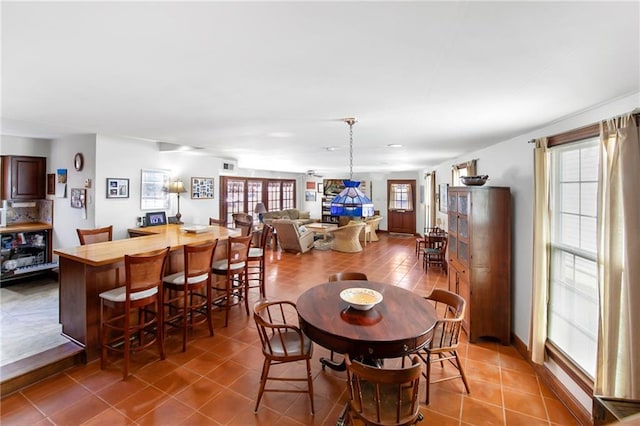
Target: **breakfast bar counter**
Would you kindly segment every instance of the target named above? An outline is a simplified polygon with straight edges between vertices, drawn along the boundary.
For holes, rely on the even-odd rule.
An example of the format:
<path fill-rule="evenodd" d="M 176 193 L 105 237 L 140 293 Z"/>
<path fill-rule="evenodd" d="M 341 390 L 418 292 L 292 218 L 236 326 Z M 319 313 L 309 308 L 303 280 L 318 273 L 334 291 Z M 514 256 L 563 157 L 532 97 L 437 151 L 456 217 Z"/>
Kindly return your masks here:
<path fill-rule="evenodd" d="M 124 263 L 124 255 L 144 253 L 155 250 L 170 247 L 170 254 L 167 263 L 167 273 L 179 272 L 183 267 L 183 253 L 182 249 L 185 244 L 195 244 L 216 239 L 225 240 L 229 237 L 237 234 L 236 230 L 214 225 L 199 229 L 200 232 L 185 232 L 180 225 L 169 225 L 129 229 L 130 234 L 138 237 L 54 250 L 59 257 L 60 319 L 63 334 L 84 347 L 88 361 L 100 357 L 99 337 L 100 293 L 125 284 Z"/>

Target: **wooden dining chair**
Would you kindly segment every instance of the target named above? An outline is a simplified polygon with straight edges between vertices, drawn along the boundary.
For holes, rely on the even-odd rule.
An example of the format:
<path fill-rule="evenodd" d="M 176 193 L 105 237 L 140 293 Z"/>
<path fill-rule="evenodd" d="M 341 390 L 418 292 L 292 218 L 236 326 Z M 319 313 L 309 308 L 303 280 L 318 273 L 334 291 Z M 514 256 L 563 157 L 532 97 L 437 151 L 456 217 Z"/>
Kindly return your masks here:
<path fill-rule="evenodd" d="M 330 282 L 340 281 L 353 280 L 368 280 L 366 273 L 356 272 L 336 272 L 338 273 L 333 273 L 329 275 L 328 280 Z"/>
<path fill-rule="evenodd" d="M 252 233 L 253 229 L 253 222 L 251 218 L 251 220 L 235 219 L 234 224 L 235 228 L 239 229 L 242 236 L 246 236 Z"/>
<path fill-rule="evenodd" d="M 212 284 L 212 303 L 225 311 L 225 327 L 228 327 L 228 317 L 231 306 L 239 304 L 243 297 L 245 291 L 248 272 L 248 256 L 252 238 L 251 234 L 247 236 L 233 237 L 229 237 L 225 244 L 218 244 L 219 248 L 226 247 L 226 254 L 225 258 L 218 260 L 214 260 L 212 264 L 212 272 L 217 278 Z M 248 316 L 249 314 L 248 302 L 245 301 L 245 306 Z"/>
<path fill-rule="evenodd" d="M 255 304 L 253 317 L 260 337 L 264 361 L 262 369 L 259 390 L 254 411 L 257 412 L 262 397 L 265 392 L 275 392 L 308 393 L 311 407 L 311 414 L 314 414 L 313 382 L 310 363 L 313 353 L 313 343 L 301 330 L 297 321 L 298 315 L 295 303 L 288 301 L 271 301 L 262 300 Z M 301 361 L 306 361 L 306 377 L 285 377 L 281 375 L 269 376 L 270 366 L 275 365 Z M 307 382 L 307 390 L 296 387 L 286 388 L 266 388 L 267 380 L 278 381 Z"/>
<path fill-rule="evenodd" d="M 210 336 L 214 335 L 211 313 L 211 305 L 212 301 L 211 292 L 211 268 L 214 252 L 218 239 L 197 245 L 188 244 L 184 246 L 184 270 L 164 277 L 163 282 L 165 291 L 164 306 L 167 312 L 164 322 L 165 325 L 182 329 L 182 351 L 186 352 L 187 331 L 200 324 L 207 323 Z"/>
<path fill-rule="evenodd" d="M 344 281 L 351 280 L 368 280 L 366 273 L 356 272 L 352 272 L 344 271 L 330 274 L 328 278 L 328 282 Z M 330 351 L 330 360 L 334 362 L 334 351 Z M 322 367 L 324 371 L 325 365 L 323 362 Z"/>
<path fill-rule="evenodd" d="M 148 253 L 124 256 L 124 264 L 126 281 L 124 286 L 119 287 L 100 293 L 100 332 L 101 354 L 101 368 L 106 368 L 108 350 L 123 354 L 124 358 L 123 369 L 123 380 L 128 377 L 130 353 L 141 351 L 157 343 L 161 359 L 165 358 L 163 343 L 163 325 L 162 304 L 163 290 L 162 281 L 169 248 Z M 139 319 L 132 323 L 133 318 Z"/>
<path fill-rule="evenodd" d="M 217 225 L 226 227 L 227 224 L 225 219 L 216 219 L 212 217 L 210 217 L 209 220 L 209 225 Z"/>
<path fill-rule="evenodd" d="M 439 266 L 447 274 L 446 256 L 446 252 L 448 241 L 448 237 L 445 235 L 432 235 L 424 237 L 427 241 L 427 247 L 423 249 L 424 254 L 423 257 L 423 269 L 426 271 L 430 265 L 434 265 Z"/>
<path fill-rule="evenodd" d="M 344 354 L 347 368 L 348 401 L 342 416 L 337 423 L 338 425 L 355 424 L 354 420 L 362 421 L 365 425 L 385 426 L 414 424 L 421 420 L 420 407 L 418 400 L 419 390 L 419 382 L 422 368 L 418 357 L 412 357 L 410 366 L 399 368 L 381 368 L 364 364 L 356 360 L 351 360 L 348 354 Z"/>
<path fill-rule="evenodd" d="M 429 405 L 430 384 L 454 379 L 461 378 L 467 393 L 471 392 L 457 352 L 463 320 L 465 313 L 466 301 L 462 297 L 455 293 L 439 289 L 435 289 L 426 299 L 432 301 L 440 318 L 436 322 L 430 344 L 416 353 L 424 362 L 426 366 L 426 370 L 423 374 L 426 379 L 426 404 Z M 444 361 L 448 361 L 457 370 L 456 374 L 437 379 L 431 381 L 431 364 L 438 363 L 444 368 Z"/>
<path fill-rule="evenodd" d="M 112 224 L 108 226 L 94 229 L 76 229 L 79 240 L 81 245 L 91 244 L 95 243 L 108 241 L 112 241 L 113 228 Z"/>

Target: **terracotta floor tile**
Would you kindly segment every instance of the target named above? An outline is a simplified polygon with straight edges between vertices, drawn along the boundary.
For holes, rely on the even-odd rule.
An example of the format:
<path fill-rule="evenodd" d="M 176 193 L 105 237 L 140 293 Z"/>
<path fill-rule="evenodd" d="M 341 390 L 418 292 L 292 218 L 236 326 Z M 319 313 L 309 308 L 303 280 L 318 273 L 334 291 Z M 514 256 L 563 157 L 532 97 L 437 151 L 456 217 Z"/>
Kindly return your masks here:
<path fill-rule="evenodd" d="M 495 365 L 499 365 L 500 356 L 497 350 L 493 350 L 493 345 L 490 345 L 490 348 L 483 347 L 481 346 L 473 345 L 468 348 L 466 358 L 473 360 L 483 362 Z"/>
<path fill-rule="evenodd" d="M 220 393 L 226 391 L 225 387 L 215 382 L 203 377 L 188 386 L 173 396 L 178 400 L 194 409 L 199 409 L 200 407 Z"/>
<path fill-rule="evenodd" d="M 44 419 L 46 417 L 31 404 L 27 403 L 28 404 L 21 404 L 20 407 L 15 406 L 13 410 L 9 411 L 4 411 L 4 405 L 1 406 L 2 409 L 0 417 L 0 422 L 3 426 L 33 424 Z"/>
<path fill-rule="evenodd" d="M 197 373 L 201 375 L 205 375 L 210 372 L 218 366 L 224 361 L 224 358 L 214 353 L 205 351 L 196 357 L 183 364 L 183 368 L 184 367 Z"/>
<path fill-rule="evenodd" d="M 468 398 L 463 399 L 462 415 L 461 419 L 463 423 L 478 425 L 504 425 L 504 412 L 503 408 Z"/>
<path fill-rule="evenodd" d="M 137 420 L 158 407 L 166 400 L 171 397 L 169 395 L 152 386 L 147 386 L 138 392 L 132 395 L 115 405 L 116 408 L 128 417 L 134 420 Z"/>
<path fill-rule="evenodd" d="M 16 393 L 4 398 L 0 402 L 0 419 L 6 415 L 18 410 L 27 410 L 31 408 L 35 408 L 31 402 L 21 393 Z"/>
<path fill-rule="evenodd" d="M 183 422 L 187 419 L 194 413 L 193 409 L 185 405 L 179 401 L 173 398 L 169 398 L 156 408 L 147 414 L 138 419 L 136 423 L 140 425 L 175 425 Z"/>
<path fill-rule="evenodd" d="M 496 365 L 473 360 L 467 359 L 464 365 L 466 377 L 489 382 L 497 384 L 501 384 L 500 368 Z"/>
<path fill-rule="evenodd" d="M 81 425 L 83 426 L 121 426 L 132 425 L 134 422 L 123 414 L 113 408 L 108 409 L 103 411 L 96 416 L 88 420 Z"/>
<path fill-rule="evenodd" d="M 546 406 L 550 422 L 555 425 L 572 426 L 580 424 L 570 413 L 564 404 L 558 400 L 554 398 L 544 397 L 543 399 Z"/>
<path fill-rule="evenodd" d="M 90 395 L 90 391 L 81 385 L 74 382 L 74 384 L 64 387 L 53 393 L 48 393 L 43 397 L 33 400 L 32 401 L 37 408 L 47 416 L 51 416 L 55 413 L 68 407 L 80 399 Z"/>
<path fill-rule="evenodd" d="M 92 394 L 81 399 L 77 400 L 72 404 L 50 416 L 50 418 L 55 424 L 62 425 L 79 425 L 88 420 L 96 416 L 102 412 L 109 409 L 109 405 Z"/>
<path fill-rule="evenodd" d="M 220 423 L 225 424 L 229 423 L 234 418 L 244 411 L 253 411 L 253 407 L 254 401 L 244 396 L 230 390 L 225 392 L 221 392 L 202 406 L 198 411 Z M 260 410 L 257 414 L 260 415 Z"/>
<path fill-rule="evenodd" d="M 78 382 L 90 390 L 90 391 L 95 392 L 107 387 L 119 381 L 122 381 L 122 374 L 120 371 L 108 370 L 100 370 L 89 375 L 78 378 Z"/>
<path fill-rule="evenodd" d="M 191 426 L 212 426 L 221 425 L 221 424 L 206 416 L 199 412 L 195 412 L 181 423 L 179 423 L 180 425 Z"/>
<path fill-rule="evenodd" d="M 449 426 L 459 426 L 459 419 L 457 418 L 449 417 L 434 411 L 428 408 L 424 409 L 420 409 L 424 416 L 423 422 L 428 425 Z"/>
<path fill-rule="evenodd" d="M 95 394 L 110 404 L 114 405 L 141 390 L 149 385 L 148 383 L 141 380 L 134 376 L 128 378 L 126 381 L 122 380 L 120 375 L 120 380 L 102 389 Z"/>
<path fill-rule="evenodd" d="M 534 374 L 523 373 L 516 371 L 506 369 L 502 369 L 501 373 L 502 377 L 502 383 L 504 387 L 522 392 L 530 393 L 536 395 L 540 395 L 540 389 L 537 378 Z"/>
<path fill-rule="evenodd" d="M 502 388 L 500 385 L 488 382 L 473 379 L 469 379 L 470 394 L 466 395 L 466 397 L 476 400 L 489 403 L 498 406 L 503 406 L 502 392 Z"/>
<path fill-rule="evenodd" d="M 512 411 L 521 413 L 547 421 L 547 416 L 546 409 L 541 396 L 523 392 L 520 392 L 506 388 L 503 389 L 504 403 L 505 408 Z"/>
<path fill-rule="evenodd" d="M 430 403 L 428 407 L 430 410 L 444 415 L 449 417 L 460 418 L 461 414 L 462 400 L 462 394 L 450 392 L 432 392 L 430 396 Z M 422 404 L 424 401 L 423 390 L 425 386 L 421 386 L 421 393 L 420 400 Z"/>
<path fill-rule="evenodd" d="M 505 410 L 506 425 L 511 426 L 547 426 L 550 424 L 546 421 L 520 413 L 509 410 Z"/>
<path fill-rule="evenodd" d="M 179 367 L 168 374 L 153 382 L 153 386 L 165 392 L 170 395 L 173 395 L 182 390 L 201 377 L 201 375 L 183 367 Z"/>

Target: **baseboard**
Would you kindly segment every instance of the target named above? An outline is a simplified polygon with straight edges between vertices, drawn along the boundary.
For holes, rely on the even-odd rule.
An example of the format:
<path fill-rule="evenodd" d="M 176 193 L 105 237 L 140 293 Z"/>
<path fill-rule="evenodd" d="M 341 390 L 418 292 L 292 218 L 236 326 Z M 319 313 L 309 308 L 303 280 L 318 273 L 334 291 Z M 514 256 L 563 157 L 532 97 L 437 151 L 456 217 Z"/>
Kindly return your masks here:
<path fill-rule="evenodd" d="M 0 367 L 0 376 L 3 380 L 0 384 L 0 397 L 4 397 L 18 391 L 23 388 L 62 371 L 72 366 L 86 363 L 86 358 L 84 348 L 76 343 L 68 342 L 48 350 L 4 366 Z"/>
<path fill-rule="evenodd" d="M 515 334 L 512 334 L 512 344 L 520 354 L 534 369 L 540 379 L 557 397 L 567 408 L 579 423 L 583 425 L 593 425 L 593 420 L 591 414 L 583 406 L 550 371 L 546 366 L 536 364 L 531 361 L 531 355 L 526 346 Z"/>

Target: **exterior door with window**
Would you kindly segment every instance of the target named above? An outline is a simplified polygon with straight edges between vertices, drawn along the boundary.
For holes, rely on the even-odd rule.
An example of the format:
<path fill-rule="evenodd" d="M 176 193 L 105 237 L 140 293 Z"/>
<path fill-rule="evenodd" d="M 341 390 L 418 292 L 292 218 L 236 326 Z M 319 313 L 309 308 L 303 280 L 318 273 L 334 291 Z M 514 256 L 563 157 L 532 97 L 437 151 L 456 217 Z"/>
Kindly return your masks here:
<path fill-rule="evenodd" d="M 400 233 L 414 234 L 416 229 L 415 196 L 416 180 L 387 180 L 387 198 L 389 201 L 387 216 L 387 224 L 389 232 Z"/>

